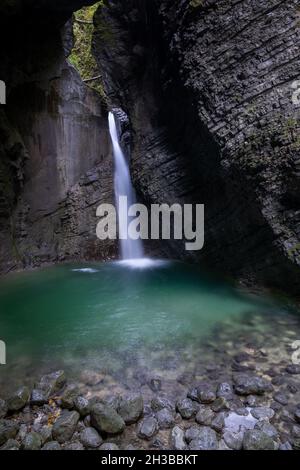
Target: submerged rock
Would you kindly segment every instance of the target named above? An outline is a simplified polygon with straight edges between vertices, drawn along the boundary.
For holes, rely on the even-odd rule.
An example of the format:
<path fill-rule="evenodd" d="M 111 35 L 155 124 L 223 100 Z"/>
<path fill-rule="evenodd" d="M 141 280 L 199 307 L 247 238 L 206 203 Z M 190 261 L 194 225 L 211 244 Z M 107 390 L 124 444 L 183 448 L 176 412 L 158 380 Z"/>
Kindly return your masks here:
<path fill-rule="evenodd" d="M 58 391 L 65 385 L 66 381 L 66 379 L 64 371 L 60 370 L 60 371 L 53 372 L 53 373 L 42 376 L 40 380 L 36 385 L 35 388 L 44 392 L 48 399 L 53 393 L 54 393 Z"/>
<path fill-rule="evenodd" d="M 276 445 L 274 441 L 269 435 L 262 431 L 255 429 L 253 430 L 249 430 L 245 432 L 243 442 L 243 449 L 246 450 L 274 450 L 276 449 Z"/>
<path fill-rule="evenodd" d="M 205 426 L 204 426 L 200 428 L 199 432 L 198 437 L 190 442 L 189 447 L 190 450 L 216 450 L 218 447 L 218 442 L 216 432 L 210 428 Z"/>
<path fill-rule="evenodd" d="M 12 394 L 7 403 L 9 412 L 10 411 L 18 411 L 24 408 L 28 401 L 29 401 L 30 393 L 28 387 L 22 387 Z"/>
<path fill-rule="evenodd" d="M 195 417 L 196 422 L 202 425 L 210 425 L 214 416 L 215 416 L 213 411 L 208 407 L 204 406 L 206 405 L 201 405 L 196 415 L 196 419 Z"/>
<path fill-rule="evenodd" d="M 74 402 L 75 400 L 78 396 L 78 386 L 75 384 L 68 384 L 61 397 L 61 404 L 62 408 L 65 408 L 70 410 L 74 408 Z"/>
<path fill-rule="evenodd" d="M 171 436 L 171 445 L 175 450 L 179 450 L 179 451 L 188 449 L 184 439 L 184 432 L 180 427 L 176 426 L 172 429 Z"/>
<path fill-rule="evenodd" d="M 101 437 L 95 429 L 91 427 L 88 427 L 83 430 L 80 434 L 80 440 L 84 447 L 89 448 L 97 448 L 101 445 L 103 441 Z"/>
<path fill-rule="evenodd" d="M 257 419 L 271 419 L 274 415 L 275 413 L 273 409 L 267 407 L 263 407 L 263 406 L 261 407 L 256 407 L 251 409 L 251 414 Z"/>
<path fill-rule="evenodd" d="M 122 417 L 126 424 L 131 424 L 137 422 L 140 417 L 142 416 L 144 408 L 144 403 L 142 395 L 138 393 L 129 395 L 125 398 L 121 398 L 118 408 L 118 414 Z"/>
<path fill-rule="evenodd" d="M 20 446 L 19 442 L 14 439 L 10 439 L 2 446 L 1 446 L 0 450 L 5 450 L 12 451 L 19 450 L 20 448 Z"/>
<path fill-rule="evenodd" d="M 63 443 L 71 439 L 76 429 L 77 424 L 79 420 L 79 413 L 76 411 L 68 411 L 66 409 L 56 421 L 53 426 L 52 434 L 54 439 L 58 441 L 59 443 Z"/>
<path fill-rule="evenodd" d="M 103 432 L 110 434 L 117 434 L 122 433 L 125 427 L 125 423 L 123 419 L 112 406 L 102 404 L 98 403 L 93 406 L 91 410 L 91 422 L 92 426 L 96 428 L 98 431 Z"/>
<path fill-rule="evenodd" d="M 30 432 L 32 433 L 27 434 L 22 444 L 23 451 L 24 450 L 40 450 L 42 445 L 42 441 L 41 437 L 38 433 L 34 432 Z"/>
<path fill-rule="evenodd" d="M 8 406 L 6 401 L 2 399 L 0 399 L 0 419 L 4 418 L 6 415 L 8 411 Z"/>
<path fill-rule="evenodd" d="M 174 418 L 174 412 L 173 412 L 166 408 L 164 408 L 160 410 L 155 415 L 160 429 L 167 429 L 171 427 L 174 423 L 175 419 Z"/>
<path fill-rule="evenodd" d="M 184 419 L 189 419 L 194 416 L 196 415 L 198 407 L 197 406 L 192 400 L 188 398 L 183 398 L 185 399 L 179 400 L 176 404 L 176 408 L 177 410 Z"/>
<path fill-rule="evenodd" d="M 219 398 L 221 397 L 226 399 L 229 400 L 233 398 L 233 393 L 232 388 L 230 384 L 226 382 L 223 382 L 218 385 L 216 394 L 217 398 Z"/>
<path fill-rule="evenodd" d="M 47 403 L 49 400 L 48 394 L 45 391 L 37 389 L 33 389 L 31 395 L 30 400 L 30 404 L 32 405 L 41 406 Z"/>
<path fill-rule="evenodd" d="M 50 451 L 62 450 L 60 444 L 56 441 L 50 441 L 43 446 L 41 450 Z"/>
<path fill-rule="evenodd" d="M 198 438 L 201 434 L 200 429 L 201 431 L 201 427 L 197 425 L 193 425 L 185 431 L 185 438 L 188 444 L 189 443 Z"/>
<path fill-rule="evenodd" d="M 16 436 L 19 430 L 19 425 L 11 420 L 1 419 L 0 422 L 0 446 L 10 439 L 14 439 Z"/>
<path fill-rule="evenodd" d="M 206 404 L 214 402 L 216 399 L 216 393 L 214 389 L 211 384 L 204 382 L 205 383 L 200 383 L 196 388 L 197 394 L 197 398 L 200 403 Z"/>
<path fill-rule="evenodd" d="M 151 400 L 151 406 L 152 410 L 156 412 L 164 408 L 166 408 L 172 411 L 173 410 L 175 410 L 175 404 L 170 401 L 167 397 L 159 396 L 155 397 Z"/>
<path fill-rule="evenodd" d="M 240 395 L 263 395 L 264 393 L 272 391 L 273 388 L 270 382 L 263 378 L 258 376 L 241 374 L 234 377 L 234 388 L 236 393 Z"/>
<path fill-rule="evenodd" d="M 115 450 L 118 451 L 119 449 L 118 445 L 114 444 L 116 443 L 111 443 L 107 442 L 103 444 L 102 444 L 100 448 L 100 450 L 115 451 Z"/>
<path fill-rule="evenodd" d="M 157 433 L 159 428 L 157 420 L 153 417 L 146 417 L 139 423 L 138 428 L 138 436 L 144 439 L 150 439 Z"/>
<path fill-rule="evenodd" d="M 74 407 L 79 413 L 81 417 L 86 417 L 90 412 L 90 405 L 89 400 L 84 397 L 80 396 L 77 396 L 74 400 Z"/>

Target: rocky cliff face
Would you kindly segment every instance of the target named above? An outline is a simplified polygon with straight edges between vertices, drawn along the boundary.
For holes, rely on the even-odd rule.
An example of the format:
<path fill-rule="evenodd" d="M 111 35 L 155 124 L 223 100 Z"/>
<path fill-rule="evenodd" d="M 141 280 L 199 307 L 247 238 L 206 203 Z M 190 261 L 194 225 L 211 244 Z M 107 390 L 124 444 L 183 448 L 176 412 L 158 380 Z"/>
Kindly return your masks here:
<path fill-rule="evenodd" d="M 72 46 L 71 24 L 64 25 L 74 10 L 90 2 L 76 1 L 44 2 L 18 1 L 1 4 L 1 41 L 8 46 L 1 53 L 1 79 L 5 80 L 8 89 L 7 104 L 0 109 L 0 216 L 1 220 L 0 239 L 1 270 L 5 272 L 15 268 L 68 259 L 102 259 L 113 256 L 115 251 L 114 243 L 102 243 L 96 237 L 96 208 L 102 202 L 113 202 L 112 161 L 110 141 L 107 126 L 107 113 L 97 94 L 85 86 L 75 69 L 69 65 L 66 59 Z"/>
<path fill-rule="evenodd" d="M 132 166 L 135 182 L 140 198 L 147 202 L 200 202 L 206 205 L 206 241 L 204 250 L 193 254 L 193 258 L 249 282 L 256 282 L 297 293 L 299 287 L 300 241 L 299 158 L 299 105 L 292 98 L 300 73 L 299 50 L 299 7 L 297 1 L 165 0 L 156 1 L 138 0 L 111 0 L 97 14 L 95 19 L 96 29 L 94 48 L 112 103 L 125 109 L 130 117 L 133 134 L 133 153 Z M 182 244 L 177 244 L 169 247 L 171 253 L 186 259 Z"/>

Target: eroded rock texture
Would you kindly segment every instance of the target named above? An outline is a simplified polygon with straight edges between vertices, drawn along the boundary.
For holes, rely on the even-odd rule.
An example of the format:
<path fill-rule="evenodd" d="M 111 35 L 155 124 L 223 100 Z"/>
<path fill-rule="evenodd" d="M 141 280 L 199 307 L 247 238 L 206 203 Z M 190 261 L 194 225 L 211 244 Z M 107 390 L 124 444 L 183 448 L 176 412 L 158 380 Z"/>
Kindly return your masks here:
<path fill-rule="evenodd" d="M 206 242 L 203 251 L 188 255 L 180 243 L 170 246 L 171 253 L 184 258 L 191 256 L 198 261 L 250 282 L 256 282 L 297 293 L 299 286 L 300 238 L 299 161 L 299 106 L 292 97 L 300 75 L 299 50 L 299 6 L 297 1 L 262 0 L 161 0 L 157 1 L 137 0 L 109 0 L 105 8 L 99 9 L 95 19 L 96 29 L 94 48 L 112 102 L 126 110 L 130 117 L 133 131 L 133 153 L 132 166 L 134 179 L 140 198 L 147 202 L 200 202 L 206 205 Z"/>
<path fill-rule="evenodd" d="M 107 113 L 97 94 L 85 85 L 75 70 L 66 60 L 72 46 L 72 30 L 70 22 L 66 23 L 73 11 L 84 5 L 94 3 L 90 1 L 31 2 L 25 1 L 1 2 L 1 43 L 6 45 L 0 53 L 1 77 L 7 84 L 7 105 L 0 107 L 0 132 L 1 136 L 0 151 L 0 250 L 1 270 L 5 272 L 15 268 L 68 259 L 101 259 L 113 256 L 115 249 L 114 242 L 103 243 L 96 238 L 96 209 L 100 202 L 112 202 L 113 195 L 111 146 L 107 126 Z"/>

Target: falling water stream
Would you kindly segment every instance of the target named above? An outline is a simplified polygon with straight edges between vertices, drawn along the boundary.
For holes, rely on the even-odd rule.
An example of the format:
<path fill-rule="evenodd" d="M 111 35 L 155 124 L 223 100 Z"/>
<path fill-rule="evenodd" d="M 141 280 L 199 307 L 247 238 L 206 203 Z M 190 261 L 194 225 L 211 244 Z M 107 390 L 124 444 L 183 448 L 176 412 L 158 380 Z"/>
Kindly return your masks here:
<path fill-rule="evenodd" d="M 118 209 L 119 227 L 119 235 L 122 260 L 143 259 L 143 248 L 141 239 L 133 240 L 127 236 L 128 230 L 128 225 L 130 221 L 127 214 L 127 210 L 124 210 L 119 203 L 119 199 L 122 195 L 127 197 L 127 203 L 128 207 L 135 203 L 135 195 L 131 180 L 129 166 L 120 144 L 116 121 L 114 114 L 110 111 L 109 116 L 109 129 L 112 142 L 115 167 L 114 183 L 116 204 Z"/>

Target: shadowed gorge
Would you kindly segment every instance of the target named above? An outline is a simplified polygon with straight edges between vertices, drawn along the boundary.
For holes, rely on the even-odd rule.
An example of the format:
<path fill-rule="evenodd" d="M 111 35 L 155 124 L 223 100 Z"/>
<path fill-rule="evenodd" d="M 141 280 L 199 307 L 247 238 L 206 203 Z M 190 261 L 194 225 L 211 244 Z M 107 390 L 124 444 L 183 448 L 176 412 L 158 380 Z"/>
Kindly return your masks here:
<path fill-rule="evenodd" d="M 143 451 L 260 450 L 300 450 L 300 325 L 299 302 L 300 274 L 300 132 L 300 9 L 298 0 L 2 0 L 0 7 L 0 84 L 5 84 L 5 101 L 1 93 L 0 116 L 0 450 L 56 450 Z M 127 198 L 128 207 L 118 206 L 120 197 Z M 204 213 L 200 229 L 194 216 Z M 131 237 L 134 223 L 138 237 Z"/>

